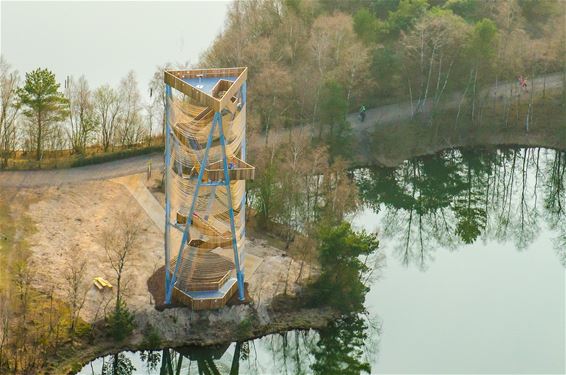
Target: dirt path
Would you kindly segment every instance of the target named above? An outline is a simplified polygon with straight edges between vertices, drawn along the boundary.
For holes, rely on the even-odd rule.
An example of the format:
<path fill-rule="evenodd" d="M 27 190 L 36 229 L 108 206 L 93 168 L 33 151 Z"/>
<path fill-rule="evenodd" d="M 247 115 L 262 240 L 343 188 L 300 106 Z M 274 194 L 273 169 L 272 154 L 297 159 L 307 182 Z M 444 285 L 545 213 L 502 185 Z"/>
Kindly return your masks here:
<path fill-rule="evenodd" d="M 163 166 L 163 156 L 159 153 L 155 154 L 146 155 L 90 166 L 66 169 L 39 171 L 18 171 L 0 172 L 0 186 L 11 187 L 27 187 L 60 185 L 68 183 L 75 183 L 93 180 L 108 179 L 145 172 L 151 159 L 153 170 L 160 170 Z M 374 126 L 410 119 L 417 105 L 409 102 L 404 102 L 368 109 L 365 122 L 361 123 L 356 112 L 347 116 L 356 137 L 360 140 L 359 144 L 368 146 L 366 141 Z M 518 89 L 518 83 L 514 81 L 500 84 L 483 90 L 479 96 L 495 98 L 508 98 L 520 95 L 529 95 L 525 92 Z M 533 79 L 529 83 L 529 90 L 541 93 L 543 89 L 551 91 L 563 86 L 562 73 L 555 73 Z M 461 93 L 455 93 L 442 102 L 440 109 L 445 110 L 458 108 L 461 100 Z M 271 142 L 280 142 L 289 137 L 289 131 L 285 130 L 270 131 L 269 138 Z M 292 134 L 309 133 L 315 130 L 309 125 L 293 128 Z M 424 112 L 429 111 L 432 105 L 432 100 L 429 100 L 421 106 Z M 362 148 L 361 152 L 369 151 Z M 258 136 L 264 139 L 263 135 Z"/>
<path fill-rule="evenodd" d="M 9 187 L 26 187 L 57 186 L 71 183 L 75 183 L 96 180 L 103 180 L 146 172 L 148 166 L 148 162 L 151 161 L 153 170 L 160 170 L 163 166 L 163 157 L 161 153 L 154 153 L 106 163 L 82 167 L 51 170 L 17 171 L 10 171 L 0 172 L 0 186 Z"/>
<path fill-rule="evenodd" d="M 359 134 L 369 130 L 377 124 L 382 124 L 406 120 L 410 119 L 417 105 L 414 103 L 404 102 L 368 109 L 365 122 L 361 123 L 357 113 L 348 115 L 347 120 L 351 123 L 354 130 Z M 520 90 L 516 81 L 511 82 L 507 82 L 482 90 L 478 96 L 492 98 L 508 98 L 515 97 L 519 95 L 529 95 L 529 93 Z M 548 91 L 557 89 L 562 87 L 563 83 L 562 78 L 562 73 L 555 73 L 548 75 L 539 77 L 529 82 L 529 89 L 536 93 L 542 92 L 544 89 Z M 448 98 L 443 100 L 440 105 L 441 110 L 457 109 L 460 103 L 462 97 L 462 93 L 452 93 Z M 423 112 L 430 111 L 434 100 L 430 99 L 422 105 Z"/>
<path fill-rule="evenodd" d="M 367 110 L 365 122 L 361 122 L 358 113 L 352 113 L 347 116 L 347 120 L 351 124 L 354 136 L 358 139 L 357 145 L 361 147 L 360 153 L 369 152 L 363 148 L 367 146 L 367 140 L 372 131 L 377 127 L 392 123 L 410 120 L 417 107 L 416 102 L 405 101 L 403 102 L 380 106 Z M 482 90 L 478 96 L 498 99 L 516 97 L 520 95 L 525 96 L 531 94 L 519 89 L 517 81 L 501 83 Z M 528 83 L 529 89 L 536 93 L 555 90 L 563 87 L 562 73 L 554 73 L 536 78 Z M 292 136 L 304 134 L 314 135 L 315 130 L 312 125 L 305 125 L 286 130 L 274 130 L 269 133 L 269 142 L 279 143 L 289 139 L 291 131 Z M 440 102 L 437 109 L 444 110 L 457 109 L 462 99 L 462 93 L 457 92 L 451 94 Z M 422 112 L 429 112 L 432 108 L 433 100 L 429 99 L 420 107 Z M 265 135 L 256 135 L 258 142 L 265 142 Z"/>

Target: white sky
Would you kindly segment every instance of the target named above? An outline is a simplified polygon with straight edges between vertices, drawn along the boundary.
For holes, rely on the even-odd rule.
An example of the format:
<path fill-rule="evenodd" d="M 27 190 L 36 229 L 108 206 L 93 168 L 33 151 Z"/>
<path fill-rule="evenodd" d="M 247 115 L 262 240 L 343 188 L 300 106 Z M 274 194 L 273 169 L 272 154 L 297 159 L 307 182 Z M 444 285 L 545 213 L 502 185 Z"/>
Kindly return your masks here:
<path fill-rule="evenodd" d="M 134 70 L 144 98 L 148 96 L 148 84 L 157 66 L 167 62 L 195 64 L 204 50 L 209 46 L 222 29 L 229 3 L 225 1 L 208 1 L 167 2 L 163 1 L 117 2 L 104 1 L 94 2 L 38 2 L 0 1 L 0 51 L 7 61 L 24 76 L 25 72 L 41 67 L 53 70 L 62 86 L 67 75 L 78 77 L 84 73 L 92 89 L 107 82 L 115 87 L 129 70 Z"/>

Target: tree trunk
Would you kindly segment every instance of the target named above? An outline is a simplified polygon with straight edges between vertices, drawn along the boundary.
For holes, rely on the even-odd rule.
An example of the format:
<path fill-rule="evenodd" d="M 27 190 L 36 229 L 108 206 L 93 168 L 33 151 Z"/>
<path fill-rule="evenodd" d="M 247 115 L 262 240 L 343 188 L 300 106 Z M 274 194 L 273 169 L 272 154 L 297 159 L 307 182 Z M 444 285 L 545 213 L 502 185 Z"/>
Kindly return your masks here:
<path fill-rule="evenodd" d="M 475 118 L 476 97 L 476 92 L 477 80 L 478 68 L 476 63 L 474 78 L 473 90 L 472 107 L 472 124 Z"/>
<path fill-rule="evenodd" d="M 41 160 L 41 148 L 42 136 L 43 136 L 42 132 L 43 128 L 42 129 L 41 114 L 40 112 L 38 115 L 38 124 L 37 122 L 38 128 L 36 144 L 36 160 L 39 161 Z"/>

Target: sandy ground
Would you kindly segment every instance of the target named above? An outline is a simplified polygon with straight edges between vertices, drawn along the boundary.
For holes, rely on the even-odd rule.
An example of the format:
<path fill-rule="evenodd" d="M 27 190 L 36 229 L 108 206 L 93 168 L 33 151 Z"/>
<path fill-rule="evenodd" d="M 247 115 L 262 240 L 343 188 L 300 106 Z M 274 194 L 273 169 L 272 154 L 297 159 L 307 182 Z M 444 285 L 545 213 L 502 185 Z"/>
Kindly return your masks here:
<path fill-rule="evenodd" d="M 57 186 L 20 189 L 18 198 L 31 201 L 27 213 L 35 223 L 36 230 L 29 241 L 31 253 L 30 261 L 36 271 L 35 286 L 41 290 L 48 292 L 52 289 L 57 297 L 66 300 L 66 284 L 64 276 L 71 262 L 86 260 L 85 280 L 88 284 L 86 301 L 81 314 L 82 318 L 91 322 L 101 318 L 114 295 L 113 291 L 100 292 L 91 282 L 94 277 L 100 276 L 114 284 L 116 277 L 109 263 L 103 244 L 104 232 L 113 228 L 116 214 L 122 211 L 128 213 L 128 217 L 139 222 L 143 227 L 140 244 L 129 260 L 126 271 L 126 301 L 131 309 L 140 313 L 151 313 L 154 303 L 147 287 L 147 280 L 163 263 L 163 230 L 159 226 L 160 215 L 151 211 L 161 207 L 143 186 L 143 175 L 127 177 L 130 183 L 143 187 L 137 192 L 124 186 L 124 181 L 95 181 Z M 265 307 L 274 296 L 285 291 L 292 295 L 297 288 L 296 281 L 300 272 L 304 278 L 312 273 L 306 264 L 301 271 L 301 264 L 288 257 L 281 251 L 260 240 L 246 241 L 246 278 L 250 286 L 250 293 L 256 305 Z M 136 199 L 134 195 L 144 195 L 146 199 Z"/>
<path fill-rule="evenodd" d="M 87 262 L 85 278 L 89 286 L 85 304 L 81 315 L 85 320 L 90 321 L 100 318 L 107 303 L 113 295 L 112 291 L 101 292 L 92 285 L 92 278 L 100 276 L 115 284 L 115 274 L 110 266 L 106 252 L 102 244 L 104 232 L 113 228 L 116 213 L 128 212 L 129 217 L 139 222 L 144 229 L 141 236 L 141 246 L 134 251 L 129 259 L 126 269 L 126 300 L 129 306 L 135 310 L 150 308 L 150 297 L 146 283 L 148 277 L 163 261 L 162 242 L 161 235 L 139 205 L 123 186 L 109 181 L 97 181 L 79 184 L 35 189 L 27 192 L 37 197 L 38 201 L 29 206 L 29 214 L 36 223 L 36 232 L 30 239 L 31 256 L 30 261 L 37 273 L 36 288 L 47 291 L 53 287 L 55 295 L 65 300 L 65 292 L 66 284 L 64 275 L 71 262 L 80 262 L 83 258 Z"/>

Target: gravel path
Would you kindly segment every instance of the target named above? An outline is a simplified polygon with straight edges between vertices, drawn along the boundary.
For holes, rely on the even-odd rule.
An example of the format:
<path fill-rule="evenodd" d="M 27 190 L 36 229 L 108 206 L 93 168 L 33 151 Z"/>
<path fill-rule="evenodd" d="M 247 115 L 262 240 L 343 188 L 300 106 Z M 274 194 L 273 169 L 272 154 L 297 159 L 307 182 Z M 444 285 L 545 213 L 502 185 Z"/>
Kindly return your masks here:
<path fill-rule="evenodd" d="M 357 113 L 350 114 L 347 118 L 356 132 L 360 133 L 371 130 L 376 124 L 381 124 L 388 123 L 410 119 L 416 104 L 411 105 L 411 102 L 402 102 L 378 107 L 367 110 L 365 122 L 361 123 Z M 506 98 L 515 97 L 519 95 L 526 96 L 531 93 L 519 89 L 518 83 L 514 81 L 512 82 L 506 82 L 490 88 L 484 89 L 479 93 L 478 97 L 500 98 Z M 562 73 L 554 73 L 528 81 L 528 90 L 535 92 L 542 92 L 544 89 L 548 91 L 555 90 L 563 86 Z M 460 103 L 462 95 L 461 93 L 453 93 L 448 98 L 444 98 L 440 106 L 442 110 L 457 109 Z M 432 100 L 428 100 L 422 107 L 424 112 L 430 111 L 432 105 Z"/>
<path fill-rule="evenodd" d="M 153 170 L 156 171 L 163 167 L 163 155 L 160 153 L 155 153 L 95 165 L 73 168 L 49 170 L 19 171 L 10 171 L 0 172 L 0 186 L 9 187 L 28 187 L 49 186 L 81 182 L 92 180 L 110 179 L 122 176 L 131 175 L 145 172 L 148 166 L 148 162 L 151 160 Z"/>
<path fill-rule="evenodd" d="M 140 173 L 147 170 L 148 161 L 152 160 L 152 167 L 154 171 L 163 168 L 163 154 L 156 153 L 95 165 L 76 168 L 39 171 L 16 171 L 0 172 L 0 186 L 9 187 L 28 187 L 56 185 L 94 180 L 107 179 Z M 355 134 L 361 141 L 360 145 L 365 145 L 371 130 L 377 125 L 410 119 L 415 105 L 408 102 L 397 103 L 369 109 L 364 122 L 360 122 L 357 113 L 350 114 L 347 118 L 351 124 Z M 484 90 L 480 93 L 481 97 L 486 95 L 493 98 L 507 98 L 519 95 L 529 95 L 525 91 L 520 91 L 516 82 L 508 82 Z M 536 78 L 529 82 L 529 90 L 540 93 L 545 85 L 546 90 L 553 90 L 563 86 L 562 73 L 556 73 Z M 460 92 L 451 95 L 448 99 L 443 101 L 442 109 L 453 109 L 458 108 L 461 98 Z M 276 141 L 288 138 L 288 131 L 281 130 L 270 132 L 270 141 Z M 432 103 L 430 100 L 422 106 L 424 111 L 430 109 Z M 305 126 L 303 130 L 307 132 L 312 131 L 312 126 Z M 300 132 L 301 129 L 294 128 L 292 132 Z"/>

